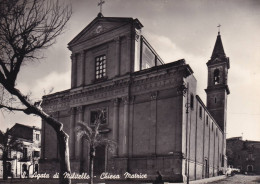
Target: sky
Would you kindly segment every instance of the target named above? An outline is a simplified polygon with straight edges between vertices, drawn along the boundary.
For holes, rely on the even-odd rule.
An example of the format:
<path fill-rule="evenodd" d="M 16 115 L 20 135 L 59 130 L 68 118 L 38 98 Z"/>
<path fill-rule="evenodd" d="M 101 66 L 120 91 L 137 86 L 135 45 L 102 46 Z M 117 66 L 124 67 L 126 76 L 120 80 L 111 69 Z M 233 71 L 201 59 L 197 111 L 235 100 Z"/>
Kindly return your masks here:
<path fill-rule="evenodd" d="M 102 12 L 105 17 L 129 17 L 138 18 L 140 22 L 144 25 L 142 32 L 147 39 L 164 61 L 166 63 L 184 58 L 194 71 L 194 75 L 197 80 L 197 92 L 206 105 L 206 95 L 204 90 L 207 86 L 207 68 L 206 63 L 210 59 L 216 39 L 218 31 L 217 25 L 221 24 L 220 32 L 226 56 L 230 58 L 230 67 L 228 75 L 228 84 L 231 92 L 228 96 L 227 113 L 227 137 L 243 136 L 244 140 L 260 140 L 260 50 L 260 1 L 256 0 L 146 0 L 106 0 L 102 8 Z M 70 87 L 71 66 L 70 55 L 67 45 L 73 38 L 97 16 L 99 9 L 97 0 L 71 0 L 73 13 L 71 18 L 67 25 L 66 31 L 56 40 L 56 44 L 45 50 L 41 53 L 44 57 L 42 60 L 27 64 L 21 69 L 17 83 L 17 87 L 25 94 L 32 92 L 32 96 L 35 100 L 39 99 L 53 87 L 55 92 L 71 88 Z M 0 129 L 3 130 L 14 125 L 16 123 L 21 123 L 33 126 L 41 126 L 41 120 L 34 116 L 23 115 L 22 113 L 6 113 L 0 112 Z"/>

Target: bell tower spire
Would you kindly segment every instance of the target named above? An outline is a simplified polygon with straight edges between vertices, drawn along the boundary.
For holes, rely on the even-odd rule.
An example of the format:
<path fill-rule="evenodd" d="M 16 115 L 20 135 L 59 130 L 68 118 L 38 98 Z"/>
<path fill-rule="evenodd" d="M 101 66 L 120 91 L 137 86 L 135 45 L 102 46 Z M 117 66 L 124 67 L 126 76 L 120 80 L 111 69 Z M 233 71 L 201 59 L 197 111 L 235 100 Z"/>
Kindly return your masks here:
<path fill-rule="evenodd" d="M 226 55 L 224 51 L 224 49 L 221 38 L 220 31 L 218 31 L 218 33 L 214 48 L 212 53 L 211 58 L 207 63 L 208 71 L 208 85 L 206 90 L 205 88 L 205 90 L 207 94 L 207 107 L 209 111 L 216 121 L 223 132 L 226 132 L 226 120 L 227 114 L 226 116 L 227 110 L 227 95 L 230 94 L 229 88 L 228 85 L 228 70 L 230 67 L 229 63 L 229 59 Z"/>
<path fill-rule="evenodd" d="M 223 46 L 220 33 L 220 29 L 218 32 L 217 38 L 212 54 L 211 59 L 222 58 L 226 57 Z"/>

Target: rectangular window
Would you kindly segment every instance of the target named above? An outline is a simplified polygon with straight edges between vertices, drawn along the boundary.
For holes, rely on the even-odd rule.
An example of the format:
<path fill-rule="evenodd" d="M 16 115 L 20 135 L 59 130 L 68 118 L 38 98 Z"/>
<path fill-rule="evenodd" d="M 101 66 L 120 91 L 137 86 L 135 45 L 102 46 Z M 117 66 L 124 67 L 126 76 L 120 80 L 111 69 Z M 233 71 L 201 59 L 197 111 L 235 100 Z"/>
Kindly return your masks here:
<path fill-rule="evenodd" d="M 199 110 L 199 117 L 202 118 L 202 107 L 200 105 Z"/>
<path fill-rule="evenodd" d="M 40 152 L 38 151 L 34 151 L 33 154 L 34 157 L 40 157 Z"/>
<path fill-rule="evenodd" d="M 253 160 L 253 154 L 251 153 L 249 153 L 248 158 L 249 160 Z"/>
<path fill-rule="evenodd" d="M 23 158 L 27 159 L 27 148 L 23 148 Z"/>
<path fill-rule="evenodd" d="M 95 62 L 96 67 L 95 69 L 96 79 L 100 79 L 105 77 L 106 75 L 106 57 L 107 56 L 104 55 L 96 57 Z"/>
<path fill-rule="evenodd" d="M 36 134 L 36 140 L 40 141 L 39 140 L 39 134 Z"/>
<path fill-rule="evenodd" d="M 206 115 L 206 124 L 208 127 L 208 115 Z"/>
<path fill-rule="evenodd" d="M 102 111 L 103 114 L 101 115 L 100 124 L 102 125 L 107 123 L 107 110 L 106 108 L 102 108 L 102 109 L 91 110 L 90 115 L 90 125 L 94 125 L 96 122 L 98 118 Z"/>

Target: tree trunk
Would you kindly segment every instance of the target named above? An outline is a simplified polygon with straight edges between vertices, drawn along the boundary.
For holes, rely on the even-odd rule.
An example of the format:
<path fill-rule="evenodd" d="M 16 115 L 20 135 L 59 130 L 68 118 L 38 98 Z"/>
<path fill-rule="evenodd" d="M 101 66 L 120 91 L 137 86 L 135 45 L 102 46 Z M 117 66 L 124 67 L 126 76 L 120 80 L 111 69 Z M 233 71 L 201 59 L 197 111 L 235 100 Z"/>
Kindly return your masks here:
<path fill-rule="evenodd" d="M 94 184 L 93 180 L 94 176 L 94 159 L 95 151 L 93 147 L 91 145 L 90 147 L 90 153 L 89 151 L 90 159 L 89 171 L 90 173 L 90 184 Z"/>
<path fill-rule="evenodd" d="M 59 148 L 60 161 L 60 165 L 59 182 L 61 184 L 69 184 L 71 183 L 71 179 L 69 178 L 65 178 L 65 173 L 71 173 L 70 167 L 69 152 L 69 136 L 62 130 L 60 131 L 56 131 L 57 135 Z"/>
<path fill-rule="evenodd" d="M 14 85 L 10 85 L 9 81 L 6 80 L 2 78 L 0 74 L 0 82 L 10 94 L 14 95 L 18 97 L 22 104 L 23 104 L 28 108 L 23 110 L 24 113 L 29 115 L 32 114 L 36 115 L 40 117 L 54 129 L 56 133 L 58 141 L 60 160 L 60 164 L 59 183 L 62 184 L 68 184 L 72 183 L 70 178 L 66 178 L 64 177 L 64 173 L 66 173 L 70 174 L 71 172 L 70 168 L 69 147 L 69 142 L 68 144 L 69 137 L 63 130 L 63 124 L 46 113 L 40 108 L 30 102 L 27 98 L 27 97 L 22 94 L 19 90 L 14 87 Z"/>
<path fill-rule="evenodd" d="M 3 158 L 2 156 L 3 160 L 3 180 L 7 180 L 8 179 L 7 172 L 7 156 L 4 152 L 3 154 Z"/>

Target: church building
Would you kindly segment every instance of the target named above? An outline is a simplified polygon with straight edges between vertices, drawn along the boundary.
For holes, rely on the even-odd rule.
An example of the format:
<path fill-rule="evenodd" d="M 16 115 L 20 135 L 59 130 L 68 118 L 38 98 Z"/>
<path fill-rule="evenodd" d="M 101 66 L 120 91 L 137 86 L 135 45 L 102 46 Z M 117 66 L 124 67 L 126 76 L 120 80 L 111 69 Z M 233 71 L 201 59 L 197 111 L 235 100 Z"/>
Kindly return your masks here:
<path fill-rule="evenodd" d="M 59 120 L 64 124 L 64 129 L 70 136 L 70 148 L 71 170 L 78 173 L 88 172 L 89 164 L 87 144 L 86 140 L 76 141 L 75 125 L 78 121 L 82 121 L 92 126 L 98 110 L 102 109 L 105 113 L 106 118 L 101 125 L 102 136 L 115 141 L 117 146 L 113 153 L 109 152 L 107 146 L 99 146 L 96 151 L 94 170 L 96 177 L 105 172 L 120 175 L 123 183 L 125 171 L 132 174 L 147 174 L 146 181 L 151 181 L 155 179 L 158 170 L 166 181 L 182 181 L 186 175 L 189 180 L 194 180 L 216 176 L 226 168 L 226 136 L 227 96 L 230 92 L 228 86 L 228 79 L 229 59 L 225 54 L 220 33 L 218 33 L 214 49 L 210 59 L 206 64 L 208 68 L 208 83 L 206 91 L 207 97 L 206 105 L 197 94 L 197 81 L 189 64 L 183 59 L 169 63 L 165 63 L 145 38 L 142 33 L 143 26 L 138 19 L 118 17 L 104 17 L 100 12 L 97 17 L 82 30 L 73 40 L 69 42 L 68 47 L 71 52 L 71 88 L 67 90 L 48 95 L 43 97 L 43 110 Z M 41 172 L 59 172 L 57 137 L 53 129 L 46 123 L 42 122 L 42 154 Z"/>

